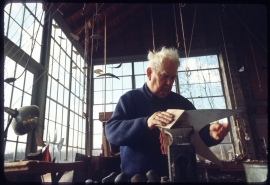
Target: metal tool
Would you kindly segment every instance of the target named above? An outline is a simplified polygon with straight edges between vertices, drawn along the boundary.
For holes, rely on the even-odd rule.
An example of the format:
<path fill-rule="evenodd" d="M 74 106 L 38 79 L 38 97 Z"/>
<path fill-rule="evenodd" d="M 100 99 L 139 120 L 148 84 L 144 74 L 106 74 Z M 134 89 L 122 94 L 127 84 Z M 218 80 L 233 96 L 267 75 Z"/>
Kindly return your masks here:
<path fill-rule="evenodd" d="M 199 135 L 199 131 L 206 125 L 213 122 L 232 115 L 242 112 L 242 110 L 216 109 L 206 109 L 202 110 L 194 110 L 184 111 L 171 129 L 165 129 L 165 133 L 171 137 L 172 141 L 171 145 L 168 148 L 168 154 L 169 172 L 170 180 L 171 182 L 192 181 L 196 181 L 197 175 L 196 153 L 201 157 L 209 160 L 223 167 L 222 163 L 204 143 Z M 189 123 L 184 126 L 178 125 L 182 122 Z"/>

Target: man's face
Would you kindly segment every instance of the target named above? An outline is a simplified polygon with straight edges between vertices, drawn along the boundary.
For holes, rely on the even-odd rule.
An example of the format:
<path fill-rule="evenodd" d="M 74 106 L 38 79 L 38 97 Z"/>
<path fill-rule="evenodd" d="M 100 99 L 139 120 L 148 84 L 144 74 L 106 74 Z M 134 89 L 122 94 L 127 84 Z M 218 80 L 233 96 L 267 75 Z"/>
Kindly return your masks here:
<path fill-rule="evenodd" d="M 164 98 L 165 97 L 171 92 L 172 86 L 174 82 L 177 72 L 177 68 L 178 68 L 177 64 L 164 60 L 160 67 L 160 68 L 155 71 L 154 71 L 150 68 L 147 69 L 147 74 L 148 80 L 147 84 L 151 92 L 155 95 L 160 98 Z"/>

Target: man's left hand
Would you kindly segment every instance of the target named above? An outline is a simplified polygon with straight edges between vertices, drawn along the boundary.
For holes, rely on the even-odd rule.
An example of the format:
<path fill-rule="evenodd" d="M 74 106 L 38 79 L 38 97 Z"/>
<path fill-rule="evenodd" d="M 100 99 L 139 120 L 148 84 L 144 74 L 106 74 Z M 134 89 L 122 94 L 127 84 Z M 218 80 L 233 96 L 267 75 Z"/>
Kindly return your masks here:
<path fill-rule="evenodd" d="M 210 133 L 210 135 L 213 139 L 218 140 L 224 139 L 225 135 L 226 136 L 230 129 L 230 125 L 227 123 L 225 124 L 213 123 L 211 124 L 210 125 L 210 129 L 209 127 Z"/>

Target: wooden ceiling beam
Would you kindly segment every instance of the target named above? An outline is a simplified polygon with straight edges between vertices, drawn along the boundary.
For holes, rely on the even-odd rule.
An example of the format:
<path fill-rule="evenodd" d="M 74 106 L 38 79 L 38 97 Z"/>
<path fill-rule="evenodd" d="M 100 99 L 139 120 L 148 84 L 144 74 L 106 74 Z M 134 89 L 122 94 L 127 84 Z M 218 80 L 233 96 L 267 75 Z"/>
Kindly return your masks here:
<path fill-rule="evenodd" d="M 112 10 L 115 6 L 115 4 L 112 4 L 108 5 L 108 3 L 104 3 L 106 4 L 102 5 L 106 7 L 102 7 L 101 11 L 97 14 L 100 14 L 99 18 L 101 19 L 101 17 L 104 21 L 104 14 L 108 15 L 107 16 L 111 14 L 114 14 L 114 11 Z M 80 37 L 83 37 L 84 36 L 82 32 L 82 31 L 84 28 L 84 21 L 81 25 L 80 23 L 80 27 L 75 30 L 74 33 L 75 34 L 79 35 L 80 33 Z M 107 22 L 109 22 L 108 20 Z"/>
<path fill-rule="evenodd" d="M 118 14 L 113 13 L 115 10 L 111 13 L 114 15 L 112 16 L 106 14 L 107 18 L 107 29 L 108 31 L 111 27 L 115 27 L 119 25 L 120 25 L 121 29 L 123 27 L 122 24 L 122 20 L 126 18 L 126 14 L 127 15 L 129 16 L 137 11 L 141 6 L 140 4 L 126 4 L 126 5 L 122 7 L 123 8 L 117 10 L 117 12 L 121 12 L 122 13 Z M 104 33 L 104 21 L 100 23 L 99 24 L 99 25 L 103 25 L 98 31 L 95 31 L 96 34 L 97 32 L 102 35 Z M 84 45 L 85 40 L 83 38 L 81 41 L 82 46 L 83 45 Z M 84 37 L 84 33 L 81 33 L 80 37 Z M 104 18 L 105 14 L 101 13 Z"/>
<path fill-rule="evenodd" d="M 107 35 L 107 40 L 114 35 L 120 31 L 125 27 L 128 27 L 126 26 L 133 22 L 144 14 L 146 14 L 144 13 L 150 10 L 146 8 L 142 8 L 140 12 L 139 10 L 138 12 L 134 17 L 134 14 L 130 14 L 125 20 L 121 22 L 121 25 L 113 27 L 113 29 L 107 30 L 107 33 L 110 33 L 108 34 Z M 104 39 L 103 39 L 92 47 L 94 47 L 94 48 L 98 45 L 104 45 Z M 83 46 L 84 48 L 84 42 L 82 42 Z M 90 47 L 89 52 L 91 49 Z"/>

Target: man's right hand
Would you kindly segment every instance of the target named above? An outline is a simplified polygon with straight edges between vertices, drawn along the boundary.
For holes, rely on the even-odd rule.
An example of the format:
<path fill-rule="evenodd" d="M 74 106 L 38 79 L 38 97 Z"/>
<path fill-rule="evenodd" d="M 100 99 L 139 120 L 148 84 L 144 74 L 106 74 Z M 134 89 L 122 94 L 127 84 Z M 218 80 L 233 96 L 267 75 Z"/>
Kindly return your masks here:
<path fill-rule="evenodd" d="M 149 129 L 151 130 L 156 126 L 165 126 L 170 123 L 174 120 L 174 115 L 170 113 L 164 111 L 162 112 L 163 111 L 160 111 L 156 112 L 151 116 L 148 118 L 147 123 Z"/>

